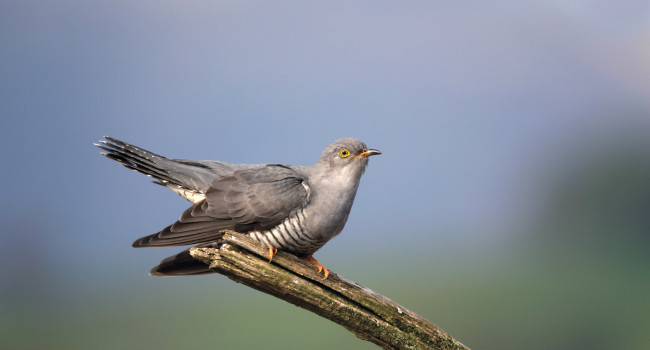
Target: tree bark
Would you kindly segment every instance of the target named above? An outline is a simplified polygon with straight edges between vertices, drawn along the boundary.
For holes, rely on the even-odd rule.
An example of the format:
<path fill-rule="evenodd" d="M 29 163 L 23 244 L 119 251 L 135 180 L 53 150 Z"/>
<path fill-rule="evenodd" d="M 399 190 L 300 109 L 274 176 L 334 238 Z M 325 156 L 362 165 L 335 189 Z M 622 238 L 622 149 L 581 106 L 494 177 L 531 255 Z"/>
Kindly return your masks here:
<path fill-rule="evenodd" d="M 434 324 L 422 317 L 369 289 L 331 273 L 327 279 L 312 265 L 288 253 L 279 251 L 274 256 L 271 264 L 268 260 L 268 249 L 250 237 L 230 231 L 225 231 L 223 239 L 225 243 L 219 248 L 194 248 L 190 251 L 193 257 L 209 265 L 211 270 L 224 275 L 237 282 L 274 296 L 315 313 L 341 325 L 360 338 L 374 343 L 385 349 L 469 349 Z"/>

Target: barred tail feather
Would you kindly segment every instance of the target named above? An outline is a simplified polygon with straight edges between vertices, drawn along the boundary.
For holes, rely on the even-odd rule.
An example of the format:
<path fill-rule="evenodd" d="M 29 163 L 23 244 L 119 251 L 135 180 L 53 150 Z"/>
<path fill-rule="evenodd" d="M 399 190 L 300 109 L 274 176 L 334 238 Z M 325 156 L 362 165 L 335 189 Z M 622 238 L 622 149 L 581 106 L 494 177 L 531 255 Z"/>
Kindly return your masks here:
<path fill-rule="evenodd" d="M 101 154 L 120 163 L 127 168 L 134 170 L 155 179 L 155 183 L 166 186 L 171 185 L 187 188 L 187 185 L 170 175 L 167 169 L 174 161 L 154 153 L 113 138 L 105 136 L 106 140 L 99 141 L 102 144 L 94 144 L 104 151 Z"/>

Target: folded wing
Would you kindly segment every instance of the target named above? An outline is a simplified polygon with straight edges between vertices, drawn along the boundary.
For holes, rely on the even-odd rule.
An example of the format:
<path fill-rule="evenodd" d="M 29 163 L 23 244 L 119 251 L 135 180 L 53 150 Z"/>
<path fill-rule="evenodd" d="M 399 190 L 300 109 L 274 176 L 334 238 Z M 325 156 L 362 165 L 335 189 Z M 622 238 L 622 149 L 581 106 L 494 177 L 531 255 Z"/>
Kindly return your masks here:
<path fill-rule="evenodd" d="M 220 230 L 229 229 L 242 233 L 251 231 L 270 229 L 289 217 L 290 213 L 303 207 L 309 202 L 309 186 L 306 179 L 289 167 L 281 165 L 268 165 L 261 168 L 236 171 L 234 174 L 214 179 L 205 193 L 205 199 L 186 210 L 178 221 L 159 232 L 139 239 L 133 243 L 133 247 L 152 247 L 197 244 L 215 241 L 221 238 Z"/>

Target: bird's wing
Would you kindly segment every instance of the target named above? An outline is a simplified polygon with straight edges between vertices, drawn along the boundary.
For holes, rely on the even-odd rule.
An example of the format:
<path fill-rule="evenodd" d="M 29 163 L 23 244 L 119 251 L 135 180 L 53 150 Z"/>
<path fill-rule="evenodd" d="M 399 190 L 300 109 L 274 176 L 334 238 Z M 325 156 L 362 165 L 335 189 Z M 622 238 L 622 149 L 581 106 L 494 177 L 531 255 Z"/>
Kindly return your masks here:
<path fill-rule="evenodd" d="M 220 230 L 229 229 L 239 232 L 270 229 L 289 217 L 290 213 L 304 207 L 309 201 L 309 185 L 305 178 L 289 167 L 280 165 L 268 165 L 262 168 L 237 171 L 231 175 L 215 179 L 205 193 L 205 198 L 185 211 L 177 222 L 158 233 L 138 239 L 132 246 L 137 247 L 164 246 L 196 244 L 213 241 L 221 237 Z"/>

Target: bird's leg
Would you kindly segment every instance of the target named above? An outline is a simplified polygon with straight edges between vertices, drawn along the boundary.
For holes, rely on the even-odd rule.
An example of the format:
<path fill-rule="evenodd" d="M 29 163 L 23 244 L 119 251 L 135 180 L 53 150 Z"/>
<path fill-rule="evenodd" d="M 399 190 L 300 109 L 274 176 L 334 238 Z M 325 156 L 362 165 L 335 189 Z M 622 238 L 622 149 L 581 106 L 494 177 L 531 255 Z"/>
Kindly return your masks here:
<path fill-rule="evenodd" d="M 322 270 L 324 273 L 324 278 L 322 279 L 327 279 L 329 272 L 327 268 L 326 268 L 322 265 L 312 256 L 308 256 L 300 258 L 311 264 L 317 267 L 319 274 Z"/>
<path fill-rule="evenodd" d="M 274 248 L 272 245 L 268 244 L 267 244 L 269 248 L 269 262 L 271 262 L 275 253 L 277 253 L 277 248 Z"/>

